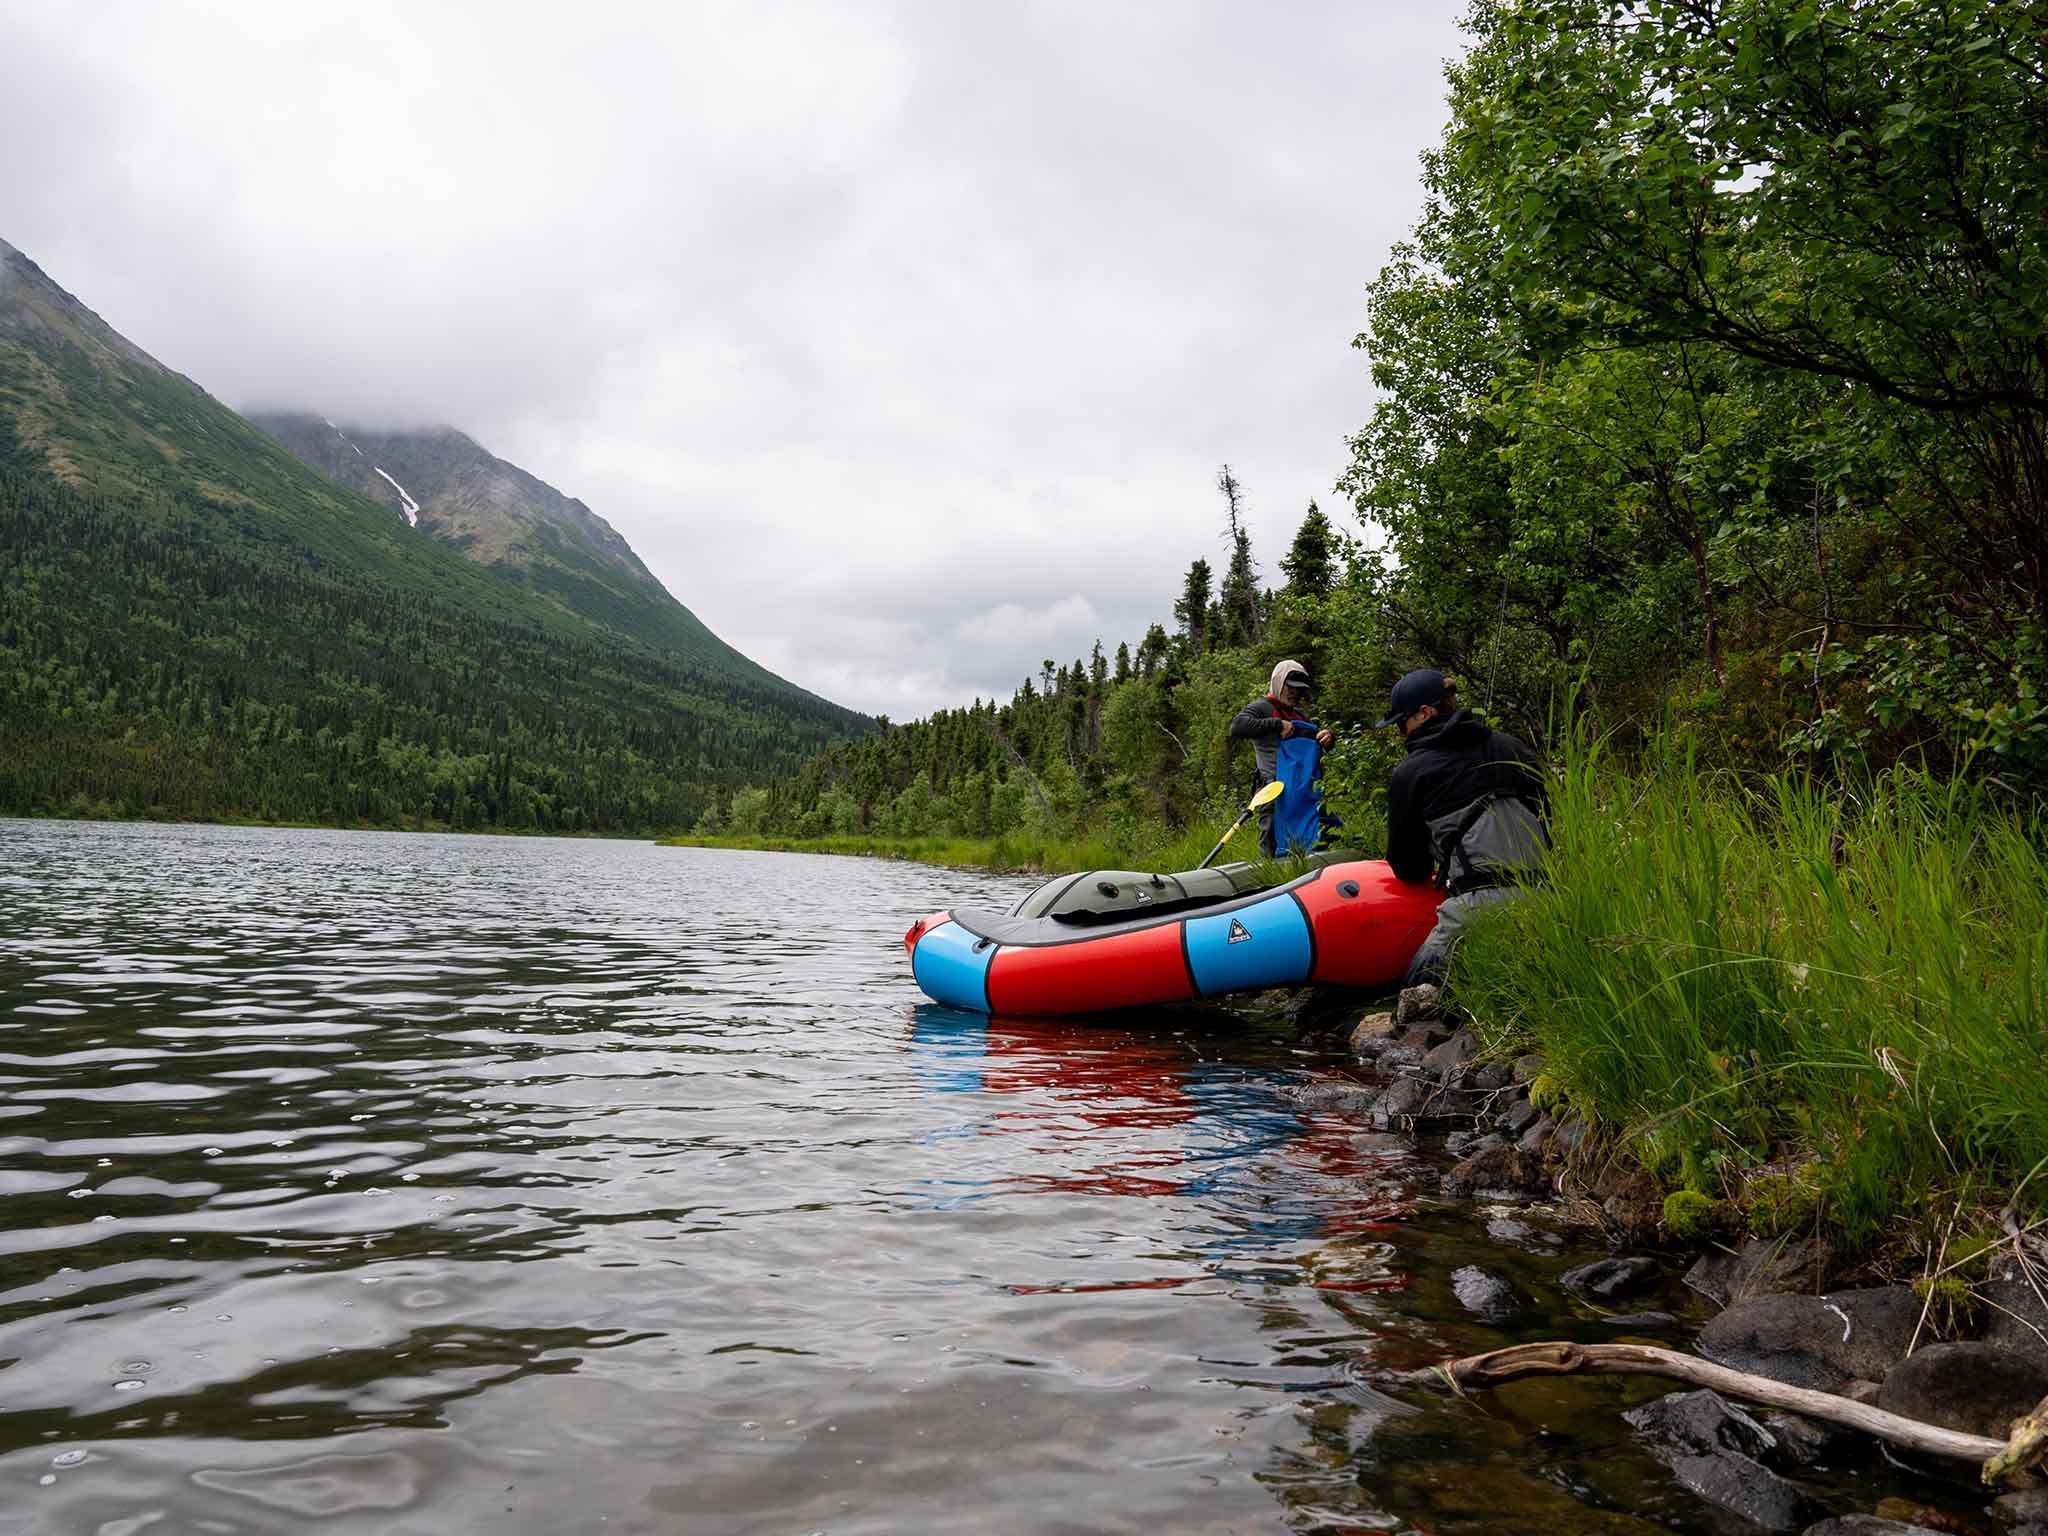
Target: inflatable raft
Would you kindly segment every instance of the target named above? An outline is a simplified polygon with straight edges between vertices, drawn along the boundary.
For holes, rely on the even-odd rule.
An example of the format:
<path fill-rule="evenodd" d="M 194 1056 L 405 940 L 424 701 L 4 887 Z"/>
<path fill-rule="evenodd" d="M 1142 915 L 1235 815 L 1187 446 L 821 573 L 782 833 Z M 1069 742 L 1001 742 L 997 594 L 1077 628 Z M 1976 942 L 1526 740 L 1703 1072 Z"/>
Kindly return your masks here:
<path fill-rule="evenodd" d="M 1005 914 L 957 907 L 915 922 L 904 939 L 916 980 L 925 993 L 942 1004 L 1000 1015 L 1061 1015 L 1169 1003 L 1243 990 L 1307 982 L 1379 987 L 1399 979 L 1434 923 L 1440 892 L 1397 880 L 1384 860 L 1329 863 L 1283 885 L 1253 890 L 1251 865 L 1237 865 L 1173 875 L 1098 870 L 1047 882 Z"/>

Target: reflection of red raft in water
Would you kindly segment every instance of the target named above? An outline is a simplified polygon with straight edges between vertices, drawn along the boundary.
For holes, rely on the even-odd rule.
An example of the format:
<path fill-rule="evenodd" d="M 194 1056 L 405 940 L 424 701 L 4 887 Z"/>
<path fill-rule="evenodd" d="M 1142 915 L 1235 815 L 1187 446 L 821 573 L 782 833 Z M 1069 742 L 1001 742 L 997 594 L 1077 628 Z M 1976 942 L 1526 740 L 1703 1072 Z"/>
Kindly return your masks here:
<path fill-rule="evenodd" d="M 1095 871 L 1047 883 L 1006 915 L 960 908 L 923 918 L 904 935 L 915 977 L 925 993 L 943 1004 L 985 1012 L 1024 1015 L 1068 1014 L 1173 1002 L 1253 988 L 1308 982 L 1377 987 L 1398 980 L 1433 925 L 1440 894 L 1431 887 L 1400 882 L 1383 860 L 1331 864 L 1281 886 L 1240 895 L 1248 865 L 1177 876 Z"/>

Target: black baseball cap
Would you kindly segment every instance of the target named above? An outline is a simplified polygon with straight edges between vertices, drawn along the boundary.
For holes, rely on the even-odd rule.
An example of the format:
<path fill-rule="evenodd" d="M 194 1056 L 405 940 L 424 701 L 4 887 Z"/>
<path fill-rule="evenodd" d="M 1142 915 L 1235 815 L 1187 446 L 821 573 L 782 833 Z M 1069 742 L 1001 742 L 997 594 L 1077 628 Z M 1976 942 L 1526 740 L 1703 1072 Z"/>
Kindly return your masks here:
<path fill-rule="evenodd" d="M 1442 702 L 1449 692 L 1445 676 L 1440 670 L 1424 668 L 1412 671 L 1403 676 L 1392 688 L 1389 713 L 1375 723 L 1376 728 L 1399 723 L 1425 706 Z"/>

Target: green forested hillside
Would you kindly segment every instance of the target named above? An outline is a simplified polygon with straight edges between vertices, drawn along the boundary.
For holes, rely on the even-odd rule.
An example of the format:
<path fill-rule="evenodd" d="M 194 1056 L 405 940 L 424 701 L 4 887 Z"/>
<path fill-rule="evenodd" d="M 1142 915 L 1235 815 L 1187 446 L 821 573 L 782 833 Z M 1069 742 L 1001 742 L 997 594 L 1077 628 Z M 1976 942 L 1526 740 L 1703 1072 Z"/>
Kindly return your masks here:
<path fill-rule="evenodd" d="M 120 337 L 13 248 L 0 248 L 0 813 L 89 813 L 616 831 L 669 829 L 694 819 L 716 788 L 775 773 L 866 722 L 776 678 L 664 650 L 495 574 L 303 465 L 264 434 Z"/>

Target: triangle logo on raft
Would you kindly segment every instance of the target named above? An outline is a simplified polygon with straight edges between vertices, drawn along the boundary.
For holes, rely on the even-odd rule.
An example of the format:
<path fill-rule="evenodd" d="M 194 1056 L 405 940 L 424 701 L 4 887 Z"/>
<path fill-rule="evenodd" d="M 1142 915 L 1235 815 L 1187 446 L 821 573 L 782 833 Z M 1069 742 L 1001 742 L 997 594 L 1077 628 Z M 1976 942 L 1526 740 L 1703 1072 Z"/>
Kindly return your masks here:
<path fill-rule="evenodd" d="M 1252 936 L 1239 919 L 1233 918 L 1228 931 L 1227 943 L 1232 945 L 1250 940 Z"/>

